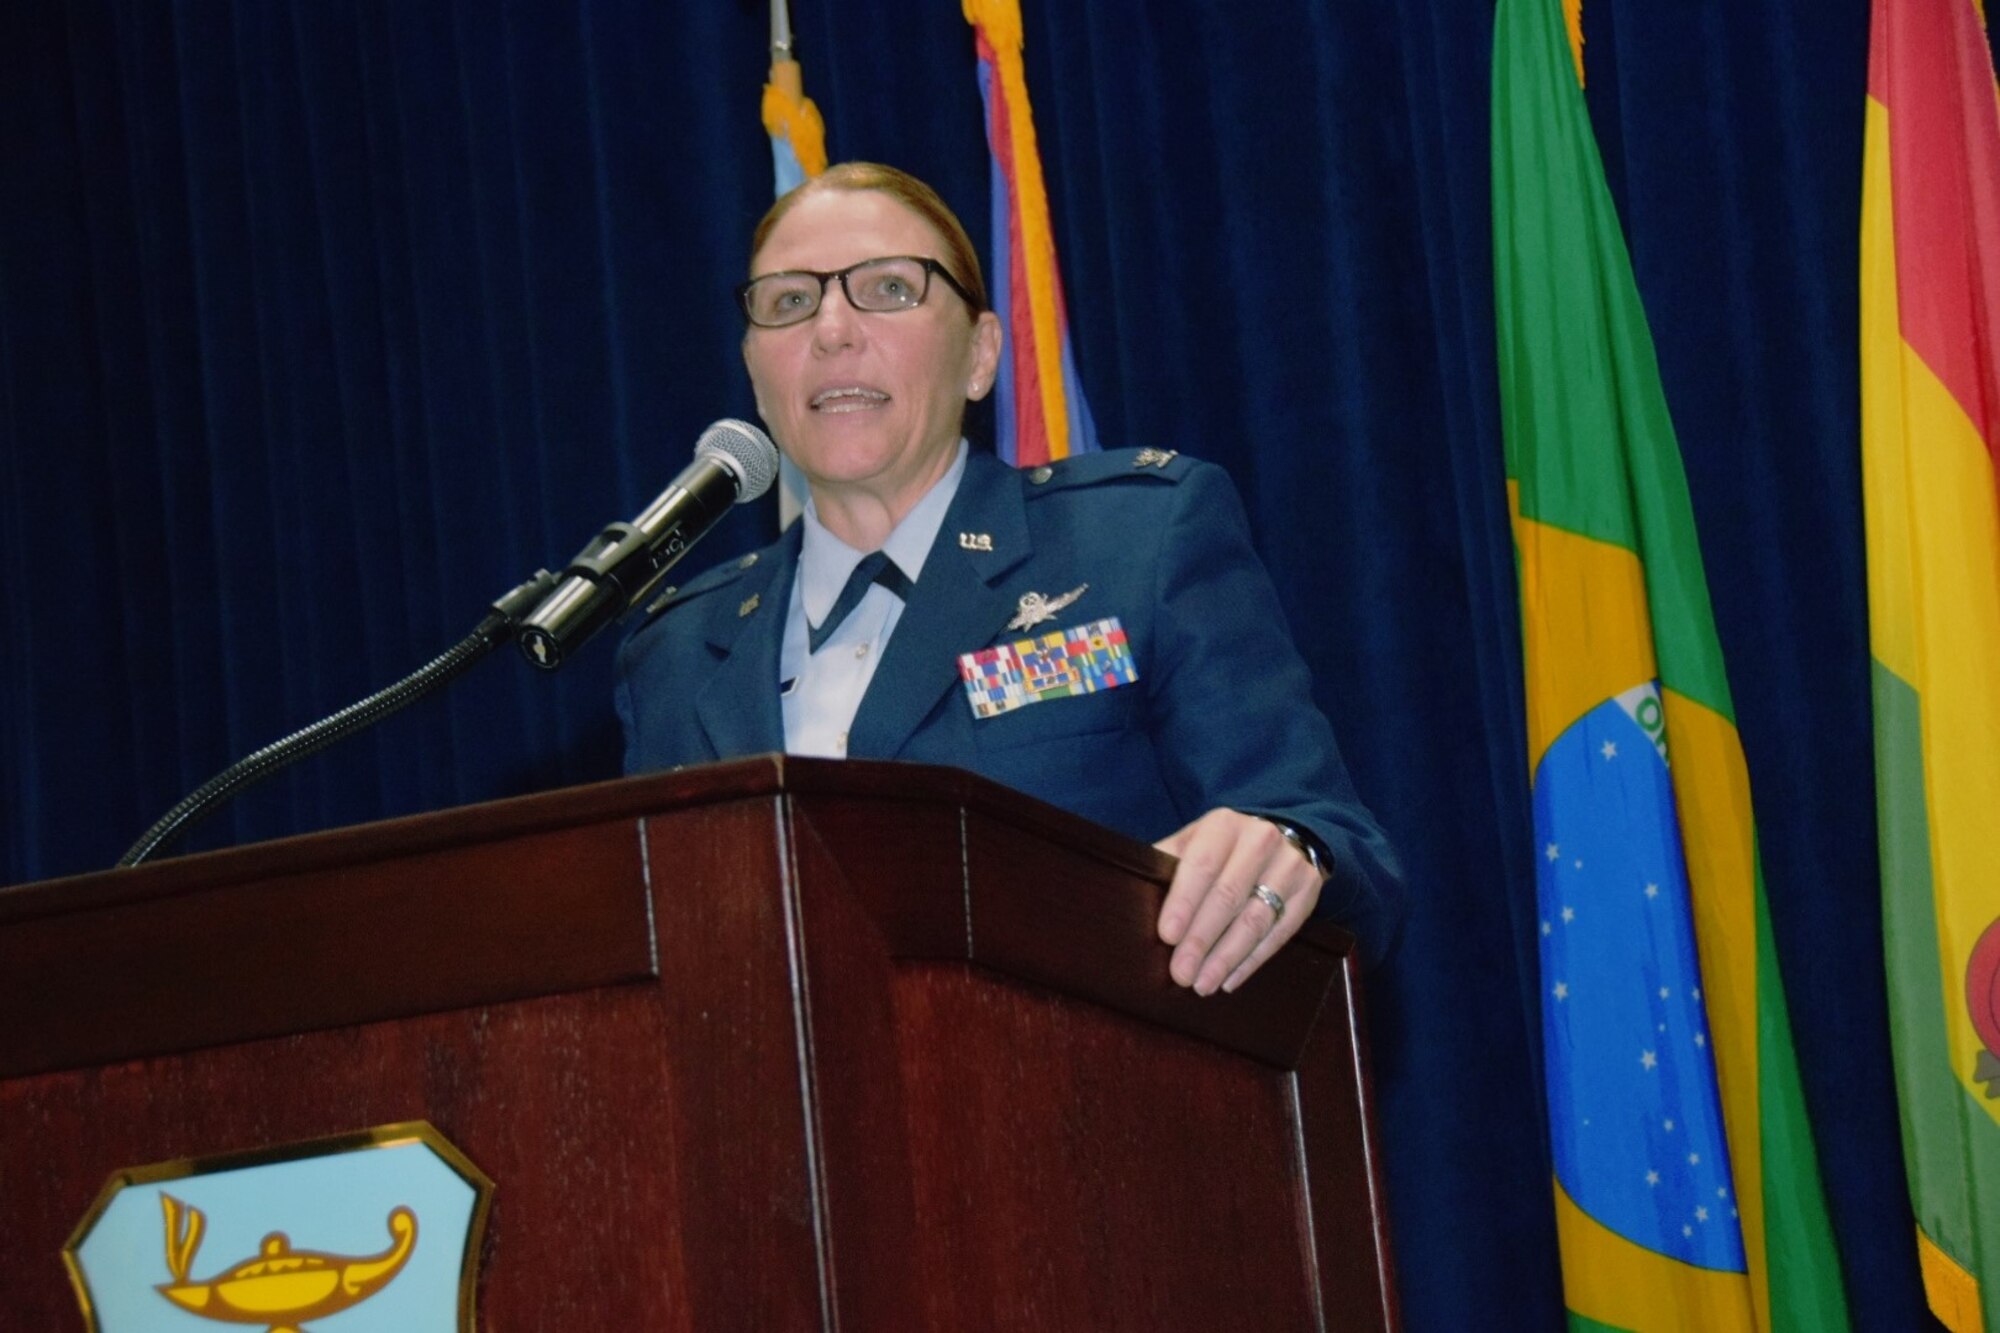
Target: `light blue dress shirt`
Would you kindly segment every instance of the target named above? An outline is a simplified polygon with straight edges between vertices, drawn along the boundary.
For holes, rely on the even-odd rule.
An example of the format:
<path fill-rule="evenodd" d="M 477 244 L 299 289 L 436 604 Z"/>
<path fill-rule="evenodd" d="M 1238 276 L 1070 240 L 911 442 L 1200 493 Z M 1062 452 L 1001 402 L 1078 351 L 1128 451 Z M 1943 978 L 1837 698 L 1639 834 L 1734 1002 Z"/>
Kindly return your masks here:
<path fill-rule="evenodd" d="M 794 755 L 846 758 L 848 734 L 866 691 L 904 609 L 903 598 L 875 584 L 815 654 L 809 650 L 809 625 L 823 623 L 857 564 L 870 553 L 854 549 L 833 534 L 819 521 L 815 506 L 809 499 L 800 518 L 803 528 L 798 574 L 793 583 L 779 661 L 786 751 Z M 881 548 L 913 582 L 917 581 L 964 474 L 969 445 L 962 439 L 950 469 L 895 527 Z"/>

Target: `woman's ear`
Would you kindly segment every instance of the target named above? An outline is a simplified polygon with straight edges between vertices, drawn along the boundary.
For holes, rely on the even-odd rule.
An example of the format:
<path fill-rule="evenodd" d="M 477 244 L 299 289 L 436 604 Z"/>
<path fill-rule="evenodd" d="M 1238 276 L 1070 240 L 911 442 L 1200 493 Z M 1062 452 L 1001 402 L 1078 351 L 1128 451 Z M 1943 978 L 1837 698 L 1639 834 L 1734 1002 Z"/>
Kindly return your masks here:
<path fill-rule="evenodd" d="M 972 336 L 972 366 L 968 375 L 967 398 L 977 402 L 992 390 L 995 381 L 1004 339 L 1003 329 L 997 315 L 991 311 L 982 311 L 976 318 Z"/>

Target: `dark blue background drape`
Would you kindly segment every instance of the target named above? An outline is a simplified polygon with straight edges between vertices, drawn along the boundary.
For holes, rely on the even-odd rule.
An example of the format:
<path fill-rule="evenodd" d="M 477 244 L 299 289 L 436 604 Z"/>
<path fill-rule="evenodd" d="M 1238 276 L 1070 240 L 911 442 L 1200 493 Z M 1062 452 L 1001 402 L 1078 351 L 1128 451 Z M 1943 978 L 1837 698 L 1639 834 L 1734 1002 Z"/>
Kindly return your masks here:
<path fill-rule="evenodd" d="M 751 414 L 729 293 L 772 180 L 757 110 L 767 31 L 757 0 L 489 3 L 484 0 L 15 0 L 0 9 L 0 744 L 0 882 L 100 868 L 164 808 L 233 758 L 400 676 L 470 629 L 487 601 L 651 498 L 712 417 Z M 1433 0 L 1331 5 L 1310 0 L 1026 0 L 1027 58 L 1082 371 L 1106 442 L 1179 447 L 1231 470 L 1359 784 L 1411 866 L 1414 912 L 1397 957 L 1371 981 L 1371 1023 L 1405 1303 L 1413 1328 L 1555 1328 L 1562 1316 L 1538 1073 L 1519 650 L 1493 367 L 1488 139 L 1490 4 Z M 1590 3 L 1591 99 L 1679 427 L 1755 790 L 1771 908 L 1858 1326 L 1923 1327 L 1888 1063 L 1871 792 L 1856 381 L 1859 180 L 1867 21 L 1865 0 Z M 497 657 L 440 697 L 250 794 L 194 839 L 205 847 L 558 786 L 617 772 L 606 644 L 549 679 Z M 988 175 L 969 32 L 952 0 L 795 0 L 800 52 L 836 156 L 894 161 L 935 182 L 985 246 Z M 774 517 L 743 509 L 693 558 L 698 565 L 765 539 Z"/>

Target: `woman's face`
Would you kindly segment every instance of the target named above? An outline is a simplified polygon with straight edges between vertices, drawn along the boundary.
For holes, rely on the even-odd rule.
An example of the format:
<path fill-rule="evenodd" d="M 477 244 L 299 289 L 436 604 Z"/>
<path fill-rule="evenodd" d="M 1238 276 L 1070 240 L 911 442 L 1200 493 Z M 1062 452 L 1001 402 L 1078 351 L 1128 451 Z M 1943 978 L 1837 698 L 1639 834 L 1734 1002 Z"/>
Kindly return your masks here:
<path fill-rule="evenodd" d="M 941 279 L 934 276 L 922 306 L 895 312 L 858 312 L 849 305 L 838 281 L 829 284 L 817 313 L 801 323 L 781 328 L 750 327 L 743 346 L 759 413 L 786 455 L 805 473 L 816 494 L 851 490 L 869 493 L 892 505 L 914 502 L 948 467 L 958 440 L 965 401 L 991 390 L 1001 337 L 997 318 L 988 311 L 974 320 L 964 301 Z M 826 190 L 802 197 L 778 223 L 751 264 L 753 276 L 788 270 L 836 271 L 865 260 L 904 255 L 944 259 L 945 242 L 924 219 L 887 195 L 872 191 Z"/>

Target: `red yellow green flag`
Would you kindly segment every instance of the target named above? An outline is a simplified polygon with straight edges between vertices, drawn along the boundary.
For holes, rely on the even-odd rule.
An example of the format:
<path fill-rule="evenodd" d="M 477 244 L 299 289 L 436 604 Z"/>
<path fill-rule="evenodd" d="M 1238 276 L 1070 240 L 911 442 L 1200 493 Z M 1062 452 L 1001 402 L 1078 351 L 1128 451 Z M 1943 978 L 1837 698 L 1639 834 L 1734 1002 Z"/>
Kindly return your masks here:
<path fill-rule="evenodd" d="M 2000 1329 L 2000 823 L 2000 382 L 2000 118 L 1992 60 L 1975 0 L 1875 0 L 1871 40 L 1862 229 L 1863 472 L 1867 535 L 1878 809 L 1890 1007 L 1905 1156 L 1930 1307 L 1954 1333 Z"/>
<path fill-rule="evenodd" d="M 1573 1330 L 1844 1330 L 1849 1320 L 1799 1080 L 1759 867 L 1751 793 L 1678 448 L 1643 307 L 1584 101 L 1561 0 L 1499 0 L 1493 73 L 1493 176 L 1497 341 L 1508 479 L 1518 553 L 1541 941 L 1543 1042 L 1564 1298 Z"/>

